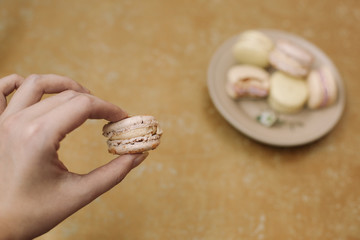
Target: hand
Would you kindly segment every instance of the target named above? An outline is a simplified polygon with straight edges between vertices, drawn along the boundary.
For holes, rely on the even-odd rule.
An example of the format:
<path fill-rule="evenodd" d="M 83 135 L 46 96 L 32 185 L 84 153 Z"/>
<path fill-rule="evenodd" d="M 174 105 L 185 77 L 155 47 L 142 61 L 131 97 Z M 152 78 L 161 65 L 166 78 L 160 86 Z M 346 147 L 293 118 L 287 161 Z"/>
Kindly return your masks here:
<path fill-rule="evenodd" d="M 139 164 L 146 158 L 147 154 L 136 154 L 119 156 L 107 164 L 98 168 L 87 174 L 83 175 L 70 172 L 59 159 L 57 153 L 60 141 L 70 132 L 78 127 L 88 119 L 105 119 L 109 121 L 118 121 L 128 116 L 125 112 L 116 106 L 91 95 L 86 89 L 74 81 L 65 77 L 50 74 L 48 75 L 32 75 L 25 79 L 17 75 L 11 75 L 0 79 L 0 239 L 29 239 L 34 238 L 48 231 L 69 216 L 92 201 L 96 198 L 116 185 L 126 176 L 128 172 Z M 17 89 L 7 106 L 6 96 L 12 92 Z M 44 93 L 59 93 L 52 96 L 41 100 Z"/>

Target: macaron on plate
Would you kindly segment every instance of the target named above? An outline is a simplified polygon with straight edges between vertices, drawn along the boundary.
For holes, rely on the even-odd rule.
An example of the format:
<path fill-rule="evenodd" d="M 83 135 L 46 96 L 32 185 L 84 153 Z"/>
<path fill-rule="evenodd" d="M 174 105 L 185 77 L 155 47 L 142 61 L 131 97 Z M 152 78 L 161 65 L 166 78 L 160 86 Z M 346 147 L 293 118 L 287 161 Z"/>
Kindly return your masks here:
<path fill-rule="evenodd" d="M 208 70 L 208 88 L 210 96 L 216 108 L 230 124 L 247 136 L 262 143 L 274 146 L 289 147 L 307 144 L 319 139 L 329 133 L 336 125 L 342 116 L 345 105 L 345 88 L 338 70 L 329 57 L 319 48 L 303 38 L 287 32 L 269 29 L 257 29 L 244 32 L 230 38 L 221 45 L 212 57 Z M 252 70 L 247 64 L 264 69 L 270 72 L 268 77 Z M 278 125 L 262 124 L 257 120 L 266 118 L 276 119 Z M 266 98 L 257 92 L 269 86 L 269 94 Z M 288 90 L 292 91 L 298 95 L 294 97 Z M 269 54 L 269 61 L 262 57 Z M 303 82 L 297 78 L 300 77 L 307 80 Z M 274 68 L 282 72 L 274 72 Z M 320 85 L 326 83 L 329 87 Z M 256 90 L 255 98 L 252 93 Z M 308 83 L 307 88 L 304 83 Z"/>

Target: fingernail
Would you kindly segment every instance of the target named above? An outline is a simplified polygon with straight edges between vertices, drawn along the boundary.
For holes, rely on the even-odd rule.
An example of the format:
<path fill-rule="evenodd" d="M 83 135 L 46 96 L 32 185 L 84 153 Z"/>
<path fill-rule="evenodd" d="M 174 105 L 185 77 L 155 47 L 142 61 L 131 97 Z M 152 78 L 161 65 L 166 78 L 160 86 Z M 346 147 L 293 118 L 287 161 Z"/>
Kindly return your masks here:
<path fill-rule="evenodd" d="M 121 110 L 123 111 L 123 118 L 128 118 L 129 116 L 129 115 L 125 110 Z"/>
<path fill-rule="evenodd" d="M 148 152 L 145 152 L 141 154 L 133 160 L 132 168 L 134 168 L 138 166 L 138 165 L 142 163 L 149 154 Z"/>

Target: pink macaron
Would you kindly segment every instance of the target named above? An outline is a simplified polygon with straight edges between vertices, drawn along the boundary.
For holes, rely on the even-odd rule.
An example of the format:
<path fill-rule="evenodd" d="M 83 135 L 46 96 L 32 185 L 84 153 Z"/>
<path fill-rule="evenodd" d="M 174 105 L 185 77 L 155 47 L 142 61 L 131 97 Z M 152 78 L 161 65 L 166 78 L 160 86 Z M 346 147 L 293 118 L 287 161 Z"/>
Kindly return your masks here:
<path fill-rule="evenodd" d="M 338 93 L 337 88 L 337 84 L 334 76 L 330 69 L 325 66 L 322 66 L 318 68 L 311 71 L 307 79 L 308 86 L 309 92 L 309 96 L 307 104 L 310 109 L 314 109 L 323 108 L 331 105 L 336 102 L 337 97 Z"/>
<path fill-rule="evenodd" d="M 311 69 L 314 58 L 309 52 L 301 47 L 290 41 L 286 40 L 278 40 L 274 49 L 270 54 L 269 57 L 270 64 L 276 69 L 284 72 L 292 76 L 297 77 L 306 77 Z"/>
<path fill-rule="evenodd" d="M 151 150 L 155 149 L 160 143 L 160 138 L 163 132 L 162 131 L 157 120 L 152 116 L 134 116 L 122 120 L 117 122 L 113 122 L 106 124 L 103 128 L 103 135 L 108 138 L 107 144 L 108 146 L 108 151 L 111 153 L 120 155 L 130 153 L 140 153 Z"/>

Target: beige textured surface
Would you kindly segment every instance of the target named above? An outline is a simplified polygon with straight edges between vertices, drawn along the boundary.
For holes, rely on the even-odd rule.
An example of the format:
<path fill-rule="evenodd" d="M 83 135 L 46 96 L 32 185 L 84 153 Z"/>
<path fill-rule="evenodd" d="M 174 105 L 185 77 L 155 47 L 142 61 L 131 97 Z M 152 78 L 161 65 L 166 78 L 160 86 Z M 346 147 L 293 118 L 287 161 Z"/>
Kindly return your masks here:
<path fill-rule="evenodd" d="M 0 5 L 0 76 L 16 72 L 22 75 L 33 73 L 55 73 L 71 77 L 91 89 L 93 94 L 119 105 L 133 114 L 152 114 L 161 121 L 164 133 L 160 147 L 121 184 L 66 220 L 39 240 L 82 239 L 144 239 L 215 239 L 327 239 L 350 240 L 360 239 L 360 117 L 359 113 L 360 39 L 360 5 L 358 0 L 298 1 L 275 0 L 271 1 L 249 0 L 186 0 L 182 1 L 164 0 L 106 0 L 102 1 L 88 0 L 71 1 L 67 0 L 42 1 L 28 0 L 1 0 Z M 207 93 L 206 72 L 212 54 L 223 41 L 240 32 L 252 28 L 274 28 L 293 32 L 313 42 L 333 59 L 344 79 L 347 90 L 347 106 L 343 117 L 331 134 L 311 145 L 289 149 L 273 148 L 253 142 L 230 126 L 215 109 Z M 107 153 L 106 139 L 100 135 L 103 121 L 89 121 L 64 140 L 61 146 L 60 157 L 72 171 L 84 173 L 109 161 L 113 157 Z"/>

